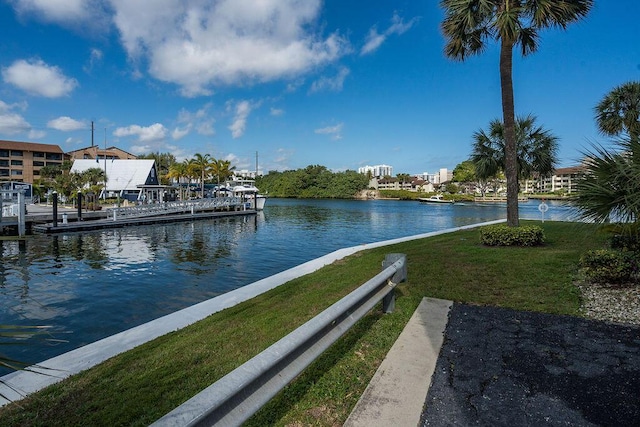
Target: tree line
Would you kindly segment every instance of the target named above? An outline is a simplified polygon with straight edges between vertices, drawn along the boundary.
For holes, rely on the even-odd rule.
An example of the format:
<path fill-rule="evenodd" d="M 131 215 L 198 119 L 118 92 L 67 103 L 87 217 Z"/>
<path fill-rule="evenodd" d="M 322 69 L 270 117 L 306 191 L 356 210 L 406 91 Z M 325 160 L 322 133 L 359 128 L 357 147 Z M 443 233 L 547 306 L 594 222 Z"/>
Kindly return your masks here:
<path fill-rule="evenodd" d="M 341 172 L 332 172 L 324 166 L 318 165 L 310 165 L 305 168 L 281 172 L 271 171 L 266 175 L 257 178 L 256 185 L 262 192 L 267 194 L 271 197 L 302 198 L 326 198 L 345 199 L 354 198 L 359 192 L 368 188 L 369 179 L 364 175 L 352 170 Z"/>

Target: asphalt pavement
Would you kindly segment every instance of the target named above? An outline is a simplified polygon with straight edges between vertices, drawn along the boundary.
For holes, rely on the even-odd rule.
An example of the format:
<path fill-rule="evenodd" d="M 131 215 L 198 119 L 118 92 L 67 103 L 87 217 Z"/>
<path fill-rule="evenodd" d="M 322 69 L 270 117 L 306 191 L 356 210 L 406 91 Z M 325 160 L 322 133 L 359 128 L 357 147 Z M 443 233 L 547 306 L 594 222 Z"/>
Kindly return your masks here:
<path fill-rule="evenodd" d="M 344 426 L 352 427 L 461 426 L 640 426 L 640 327 L 571 317 L 519 311 L 501 308 L 460 304 L 447 301 L 425 298 L 374 377 Z"/>
<path fill-rule="evenodd" d="M 445 337 L 431 382 L 420 424 L 426 426 L 640 426 L 640 327 L 628 326 L 573 317 L 516 311 L 508 309 L 454 304 L 445 331 Z"/>

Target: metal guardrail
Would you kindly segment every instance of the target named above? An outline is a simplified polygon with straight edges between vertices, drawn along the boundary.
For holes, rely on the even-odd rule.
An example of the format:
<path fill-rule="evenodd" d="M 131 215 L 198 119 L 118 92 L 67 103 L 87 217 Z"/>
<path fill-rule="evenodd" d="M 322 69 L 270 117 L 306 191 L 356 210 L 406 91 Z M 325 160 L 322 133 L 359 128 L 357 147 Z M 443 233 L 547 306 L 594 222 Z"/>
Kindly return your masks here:
<path fill-rule="evenodd" d="M 388 254 L 383 263 L 383 271 L 312 319 L 295 330 L 274 344 L 152 424 L 155 427 L 202 426 L 231 426 L 240 425 L 255 413 L 307 367 L 361 318 L 373 308 L 378 302 L 383 301 L 383 311 L 387 313 L 393 311 L 395 303 L 394 290 L 397 284 L 406 280 L 406 256 L 402 254 Z"/>
<path fill-rule="evenodd" d="M 189 212 L 193 213 L 206 210 L 230 208 L 245 205 L 240 197 L 221 197 L 219 198 L 202 199 L 190 201 L 182 201 L 137 205 L 128 207 L 106 208 L 107 216 L 115 220 L 127 218 L 139 218 L 152 216 L 188 213 Z"/>

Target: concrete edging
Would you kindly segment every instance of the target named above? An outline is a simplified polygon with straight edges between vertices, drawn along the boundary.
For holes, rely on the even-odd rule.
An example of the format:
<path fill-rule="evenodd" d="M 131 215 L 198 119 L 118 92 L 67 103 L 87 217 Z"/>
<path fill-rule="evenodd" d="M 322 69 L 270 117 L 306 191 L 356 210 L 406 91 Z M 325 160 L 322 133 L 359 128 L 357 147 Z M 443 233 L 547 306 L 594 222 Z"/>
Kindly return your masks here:
<path fill-rule="evenodd" d="M 376 372 L 344 425 L 346 427 L 418 426 L 439 353 L 443 343 L 445 330 L 453 301 L 430 298 L 424 298 L 414 313 Z"/>

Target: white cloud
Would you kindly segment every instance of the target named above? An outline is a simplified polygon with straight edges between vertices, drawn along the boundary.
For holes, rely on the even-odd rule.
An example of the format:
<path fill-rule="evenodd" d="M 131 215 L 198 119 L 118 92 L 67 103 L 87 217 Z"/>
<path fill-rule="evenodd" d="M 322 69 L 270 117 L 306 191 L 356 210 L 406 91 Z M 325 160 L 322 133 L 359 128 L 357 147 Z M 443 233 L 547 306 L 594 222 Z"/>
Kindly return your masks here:
<path fill-rule="evenodd" d="M 270 109 L 270 115 L 278 117 L 278 116 L 282 116 L 284 113 L 284 111 L 285 110 L 272 107 Z"/>
<path fill-rule="evenodd" d="M 204 120 L 199 122 L 196 126 L 195 128 L 198 134 L 205 136 L 214 136 L 216 132 L 215 131 L 215 126 L 214 128 L 215 120 L 212 118 L 207 119 L 209 120 Z"/>
<path fill-rule="evenodd" d="M 215 135 L 215 120 L 211 115 L 210 111 L 213 104 L 211 103 L 206 103 L 203 107 L 194 112 L 189 111 L 185 109 L 180 110 L 178 117 L 178 123 L 180 123 L 182 127 L 181 129 L 177 128 L 174 131 L 174 139 L 178 139 L 185 136 L 194 129 L 199 134 L 205 136 L 211 136 Z"/>
<path fill-rule="evenodd" d="M 13 85 L 31 94 L 51 98 L 56 98 L 68 95 L 78 86 L 78 82 L 72 78 L 67 78 L 58 67 L 48 65 L 41 60 L 17 60 L 10 66 L 2 69 L 2 75 L 5 82 Z"/>
<path fill-rule="evenodd" d="M 415 17 L 405 24 L 404 20 L 395 12 L 391 20 L 391 25 L 381 35 L 378 31 L 376 26 L 371 28 L 365 40 L 365 44 L 361 49 L 360 54 L 365 55 L 373 52 L 379 48 L 386 40 L 391 35 L 395 34 L 400 35 L 407 31 L 417 22 L 419 18 Z"/>
<path fill-rule="evenodd" d="M 83 29 L 83 31 L 91 31 L 102 32 L 108 25 L 109 21 L 106 9 L 109 3 L 102 0 L 8 0 L 14 9 L 17 15 L 24 17 L 33 17 L 44 22 L 50 22 L 73 28 Z"/>
<path fill-rule="evenodd" d="M 318 129 L 317 128 L 314 132 L 317 134 L 325 134 L 330 135 L 332 140 L 338 140 L 342 139 L 342 130 L 344 123 L 340 123 L 336 125 Z"/>
<path fill-rule="evenodd" d="M 31 130 L 31 126 L 21 115 L 14 113 L 8 112 L 0 113 L 0 134 L 13 135 Z"/>
<path fill-rule="evenodd" d="M 279 148 L 276 152 L 276 157 L 262 170 L 267 171 L 274 170 L 283 171 L 291 169 L 289 163 L 295 152 L 294 150 L 290 150 L 282 148 Z"/>
<path fill-rule="evenodd" d="M 10 104 L 8 104 L 0 100 L 0 113 L 2 113 L 10 111 L 14 109 L 18 109 L 22 111 L 26 111 L 28 106 L 29 105 L 25 102 Z"/>
<path fill-rule="evenodd" d="M 331 78 L 327 77 L 322 77 L 313 83 L 309 91 L 311 93 L 327 90 L 337 92 L 341 91 L 343 89 L 343 85 L 346 78 L 350 73 L 349 69 L 343 66 L 339 71 L 337 75 Z"/>
<path fill-rule="evenodd" d="M 235 113 L 234 117 L 233 122 L 228 128 L 231 132 L 234 139 L 236 139 L 244 135 L 246 129 L 247 119 L 252 110 L 257 106 L 257 104 L 253 105 L 250 101 L 244 100 L 236 103 L 235 108 Z"/>
<path fill-rule="evenodd" d="M 86 124 L 80 121 L 78 121 L 66 116 L 62 116 L 58 118 L 51 120 L 47 123 L 47 127 L 61 131 L 73 131 L 87 128 Z"/>
<path fill-rule="evenodd" d="M 188 127 L 182 128 L 177 127 L 172 131 L 171 136 L 173 140 L 178 140 L 184 137 L 189 134 L 191 130 L 191 126 L 186 126 Z"/>
<path fill-rule="evenodd" d="M 92 48 L 90 54 L 89 59 L 87 63 L 83 68 L 85 72 L 89 72 L 98 64 L 102 61 L 104 55 L 102 51 L 101 50 L 96 48 Z"/>
<path fill-rule="evenodd" d="M 0 134 L 13 135 L 29 131 L 32 129 L 31 125 L 25 120 L 23 116 L 12 111 L 16 108 L 23 110 L 26 110 L 26 104 L 14 104 L 10 105 L 0 100 Z"/>
<path fill-rule="evenodd" d="M 126 127 L 117 128 L 113 133 L 114 136 L 119 137 L 136 136 L 138 142 L 145 143 L 163 141 L 166 137 L 168 130 L 162 124 L 156 123 L 148 127 L 144 127 L 137 125 L 133 125 Z"/>
<path fill-rule="evenodd" d="M 149 1 L 111 0 L 115 12 L 114 21 L 120 34 L 122 43 L 131 59 L 139 63 L 148 62 L 150 74 L 160 80 L 179 85 L 184 96 L 211 95 L 213 87 L 220 86 L 257 83 L 298 76 L 335 61 L 348 52 L 350 48 L 345 38 L 336 33 L 323 37 L 314 29 L 322 6 L 322 0 L 261 0 L 219 0 L 214 2 L 198 0 L 169 0 L 155 1 L 151 6 Z"/>
<path fill-rule="evenodd" d="M 128 150 L 130 152 L 137 155 L 143 155 L 156 152 L 169 153 L 175 156 L 177 161 L 182 162 L 182 161 L 191 157 L 190 153 L 187 153 L 182 147 L 166 143 L 165 141 L 154 141 L 156 142 L 143 143 L 131 145 Z"/>
<path fill-rule="evenodd" d="M 377 28 L 373 27 L 369 31 L 368 35 L 367 35 L 365 43 L 361 50 L 361 55 L 367 54 L 372 52 L 378 49 L 386 39 L 386 35 L 382 35 L 377 32 Z"/>
<path fill-rule="evenodd" d="M 45 131 L 32 129 L 28 132 L 28 138 L 31 140 L 37 140 L 45 137 L 46 136 L 46 132 Z"/>
<path fill-rule="evenodd" d="M 147 145 L 132 145 L 129 149 L 129 150 L 132 154 L 139 155 L 155 152 L 155 146 Z"/>

